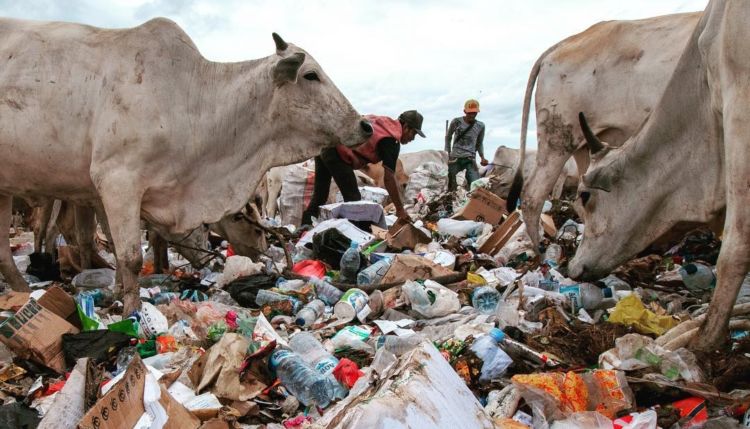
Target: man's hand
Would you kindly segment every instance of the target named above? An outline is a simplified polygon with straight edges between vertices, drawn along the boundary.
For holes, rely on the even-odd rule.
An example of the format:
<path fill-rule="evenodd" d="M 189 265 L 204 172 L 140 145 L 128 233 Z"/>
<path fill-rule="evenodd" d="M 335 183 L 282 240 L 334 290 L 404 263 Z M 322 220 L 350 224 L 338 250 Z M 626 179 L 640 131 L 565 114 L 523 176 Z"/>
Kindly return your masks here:
<path fill-rule="evenodd" d="M 402 208 L 396 211 L 396 216 L 397 216 L 399 220 L 411 223 L 413 221 L 412 220 L 408 213 Z"/>
<path fill-rule="evenodd" d="M 484 158 L 482 156 L 480 163 L 482 166 L 486 166 L 488 165 L 488 161 Z"/>

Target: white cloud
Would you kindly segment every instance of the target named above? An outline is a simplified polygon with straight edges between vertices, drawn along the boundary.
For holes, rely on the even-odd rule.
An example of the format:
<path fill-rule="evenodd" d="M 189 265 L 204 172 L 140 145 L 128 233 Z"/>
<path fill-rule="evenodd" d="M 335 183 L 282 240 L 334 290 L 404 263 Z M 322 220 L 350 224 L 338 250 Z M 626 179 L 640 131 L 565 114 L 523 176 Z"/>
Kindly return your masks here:
<path fill-rule="evenodd" d="M 418 139 L 407 147 L 409 151 L 442 147 L 445 120 L 460 115 L 465 98 L 478 98 L 483 108 L 479 118 L 487 124 L 486 155 L 490 156 L 498 145 L 517 146 L 523 96 L 530 68 L 538 56 L 551 45 L 601 20 L 642 18 L 670 13 L 703 10 L 706 0 L 589 0 L 504 2 L 489 0 L 458 2 L 442 0 L 418 1 L 372 0 L 368 1 L 324 0 L 295 1 L 125 0 L 98 1 L 94 0 L 27 0 L 23 2 L 0 0 L 0 15 L 27 19 L 64 20 L 105 27 L 124 27 L 135 26 L 152 17 L 165 16 L 180 24 L 207 58 L 219 61 L 237 61 L 269 55 L 274 50 L 270 32 L 277 31 L 287 40 L 304 48 L 313 55 L 360 112 L 394 115 L 414 107 L 424 114 L 427 139 Z M 529 134 L 532 147 L 535 133 L 532 119 Z"/>

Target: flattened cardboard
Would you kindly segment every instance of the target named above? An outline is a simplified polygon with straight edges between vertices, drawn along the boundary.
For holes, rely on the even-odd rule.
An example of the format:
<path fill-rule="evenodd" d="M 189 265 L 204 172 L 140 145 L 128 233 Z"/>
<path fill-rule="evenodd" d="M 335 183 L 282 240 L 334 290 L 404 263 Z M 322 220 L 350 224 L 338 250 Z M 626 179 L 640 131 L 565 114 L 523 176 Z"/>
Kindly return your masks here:
<path fill-rule="evenodd" d="M 65 362 L 62 347 L 62 335 L 66 333 L 79 333 L 78 329 L 43 306 L 31 297 L 26 304 L 13 316 L 9 318 L 0 325 L 0 340 L 20 357 L 25 359 L 29 359 L 46 366 L 60 373 L 65 372 Z"/>
<path fill-rule="evenodd" d="M 386 236 L 386 241 L 388 246 L 399 251 L 405 249 L 409 249 L 413 250 L 416 245 L 421 243 L 425 244 L 431 242 L 431 238 L 421 230 L 410 223 L 398 220 L 389 230 Z"/>
<path fill-rule="evenodd" d="M 78 423 L 78 429 L 109 429 L 132 428 L 145 412 L 144 400 L 143 400 L 146 375 L 148 371 L 139 356 L 135 356 L 128 367 L 122 379 L 115 384 L 84 416 Z M 161 396 L 159 401 L 169 417 L 163 429 L 194 429 L 200 427 L 200 421 L 179 403 L 161 386 Z"/>
<path fill-rule="evenodd" d="M 488 223 L 492 225 L 499 223 L 503 215 L 507 213 L 505 200 L 482 188 L 477 188 L 472 194 L 468 203 L 453 216 L 454 219 L 462 219 Z"/>
<path fill-rule="evenodd" d="M 78 316 L 76 304 L 73 298 L 68 294 L 59 286 L 51 286 L 46 292 L 38 301 L 40 305 L 41 305 L 67 321 L 81 330 L 82 326 Z"/>
<path fill-rule="evenodd" d="M 479 252 L 491 255 L 496 254 L 505 246 L 512 236 L 522 224 L 519 211 L 515 211 L 508 216 L 508 217 L 486 241 L 479 249 Z"/>
<path fill-rule="evenodd" d="M 4 295 L 0 296 L 0 310 L 4 310 L 13 311 L 20 308 L 27 303 L 30 297 L 30 293 L 24 292 L 20 292 L 12 291 Z"/>
<path fill-rule="evenodd" d="M 425 279 L 431 279 L 453 274 L 455 272 L 435 263 L 429 259 L 416 255 L 410 254 L 402 255 L 400 254 L 395 256 L 393 262 L 381 281 L 382 283 L 403 282 L 408 280 Z"/>

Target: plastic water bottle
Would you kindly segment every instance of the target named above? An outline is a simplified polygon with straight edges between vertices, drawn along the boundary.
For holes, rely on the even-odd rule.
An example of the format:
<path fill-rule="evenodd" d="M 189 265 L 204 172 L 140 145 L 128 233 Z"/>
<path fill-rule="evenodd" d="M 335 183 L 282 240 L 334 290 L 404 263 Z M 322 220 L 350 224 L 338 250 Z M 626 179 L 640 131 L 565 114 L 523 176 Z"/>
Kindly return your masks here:
<path fill-rule="evenodd" d="M 470 349 L 475 355 L 481 359 L 483 363 L 479 380 L 482 381 L 489 381 L 501 377 L 513 361 L 499 346 L 498 344 L 504 340 L 505 336 L 502 330 L 493 327 L 488 334 L 480 337 L 475 340 Z"/>
<path fill-rule="evenodd" d="M 553 268 L 558 266 L 562 257 L 563 252 L 562 247 L 557 244 L 550 244 L 547 248 L 545 252 L 544 257 L 545 262 L 549 263 Z"/>
<path fill-rule="evenodd" d="M 338 366 L 339 360 L 327 351 L 319 341 L 311 334 L 307 332 L 299 332 L 292 337 L 289 343 L 291 349 L 301 357 L 304 361 L 315 369 L 320 374 L 328 378 L 330 382 L 334 387 L 336 397 L 342 399 L 346 397 L 348 393 L 346 389 L 336 380 L 333 374 L 333 370 Z"/>
<path fill-rule="evenodd" d="M 280 277 L 276 282 L 276 288 L 285 291 L 298 291 L 302 289 L 305 285 L 305 281 L 293 279 L 294 280 L 288 280 L 282 277 Z"/>
<path fill-rule="evenodd" d="M 315 299 L 310 302 L 303 307 L 296 315 L 295 323 L 300 326 L 305 327 L 309 327 L 322 315 L 325 310 L 325 305 L 323 301 L 319 299 Z"/>
<path fill-rule="evenodd" d="M 422 334 L 414 334 L 407 336 L 383 335 L 378 337 L 375 341 L 376 348 L 384 348 L 395 355 L 400 356 L 414 349 L 422 343 L 426 339 Z"/>
<path fill-rule="evenodd" d="M 372 285 L 379 284 L 382 278 L 383 278 L 390 267 L 391 263 L 391 258 L 385 258 L 359 272 L 357 279 L 357 284 L 361 286 L 366 285 Z"/>
<path fill-rule="evenodd" d="M 335 305 L 340 299 L 344 292 L 334 286 L 323 280 L 313 277 L 309 278 L 309 283 L 315 287 L 315 291 L 318 298 L 323 301 L 326 305 L 331 306 Z"/>
<path fill-rule="evenodd" d="M 340 261 L 340 276 L 346 281 L 356 281 L 360 265 L 360 254 L 358 248 L 358 242 L 352 241 L 349 248 L 343 255 Z"/>
<path fill-rule="evenodd" d="M 488 286 L 482 286 L 474 289 L 472 296 L 472 304 L 480 314 L 493 314 L 500 299 L 500 294 L 494 287 Z"/>
<path fill-rule="evenodd" d="M 689 263 L 680 268 L 679 272 L 685 285 L 690 291 L 697 292 L 701 292 L 713 288 L 715 284 L 716 279 L 712 269 L 710 267 L 696 263 Z"/>
<path fill-rule="evenodd" d="M 580 289 L 580 294 L 581 304 L 584 309 L 588 310 L 592 310 L 598 308 L 602 303 L 605 297 L 602 289 L 597 286 L 590 283 L 583 283 L 579 285 Z"/>
<path fill-rule="evenodd" d="M 316 405 L 323 408 L 327 407 L 330 403 L 335 394 L 334 387 L 328 378 L 320 374 L 303 360 L 301 356 L 289 350 L 283 349 L 276 349 L 269 358 L 269 366 L 271 370 L 275 372 L 283 385 L 293 395 L 305 406 Z"/>
<path fill-rule="evenodd" d="M 262 289 L 257 292 L 256 297 L 256 304 L 260 306 L 271 303 L 275 302 L 284 301 L 291 301 L 293 305 L 293 311 L 297 312 L 300 308 L 301 304 L 299 300 L 293 297 L 275 292 L 268 290 Z"/>

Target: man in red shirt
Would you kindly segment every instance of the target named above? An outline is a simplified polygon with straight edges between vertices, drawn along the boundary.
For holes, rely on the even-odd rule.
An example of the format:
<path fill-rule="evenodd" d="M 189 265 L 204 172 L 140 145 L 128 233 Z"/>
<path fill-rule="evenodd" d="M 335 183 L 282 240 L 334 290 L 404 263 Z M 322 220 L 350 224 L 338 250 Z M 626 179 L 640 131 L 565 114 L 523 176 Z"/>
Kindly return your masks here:
<path fill-rule="evenodd" d="M 352 149 L 340 144 L 335 148 L 325 149 L 315 159 L 315 180 L 313 192 L 309 205 L 303 213 L 302 224 L 312 224 L 312 217 L 319 215 L 319 207 L 327 202 L 332 177 L 339 188 L 345 201 L 359 201 L 361 198 L 354 171 L 371 163 L 383 162 L 384 172 L 384 184 L 395 207 L 398 218 L 404 220 L 411 220 L 403 207 L 395 174 L 401 144 L 408 144 L 418 135 L 425 137 L 422 131 L 423 116 L 414 109 L 402 113 L 397 120 L 384 116 L 368 115 L 364 117 L 369 120 L 373 128 L 373 134 L 364 144 Z"/>

